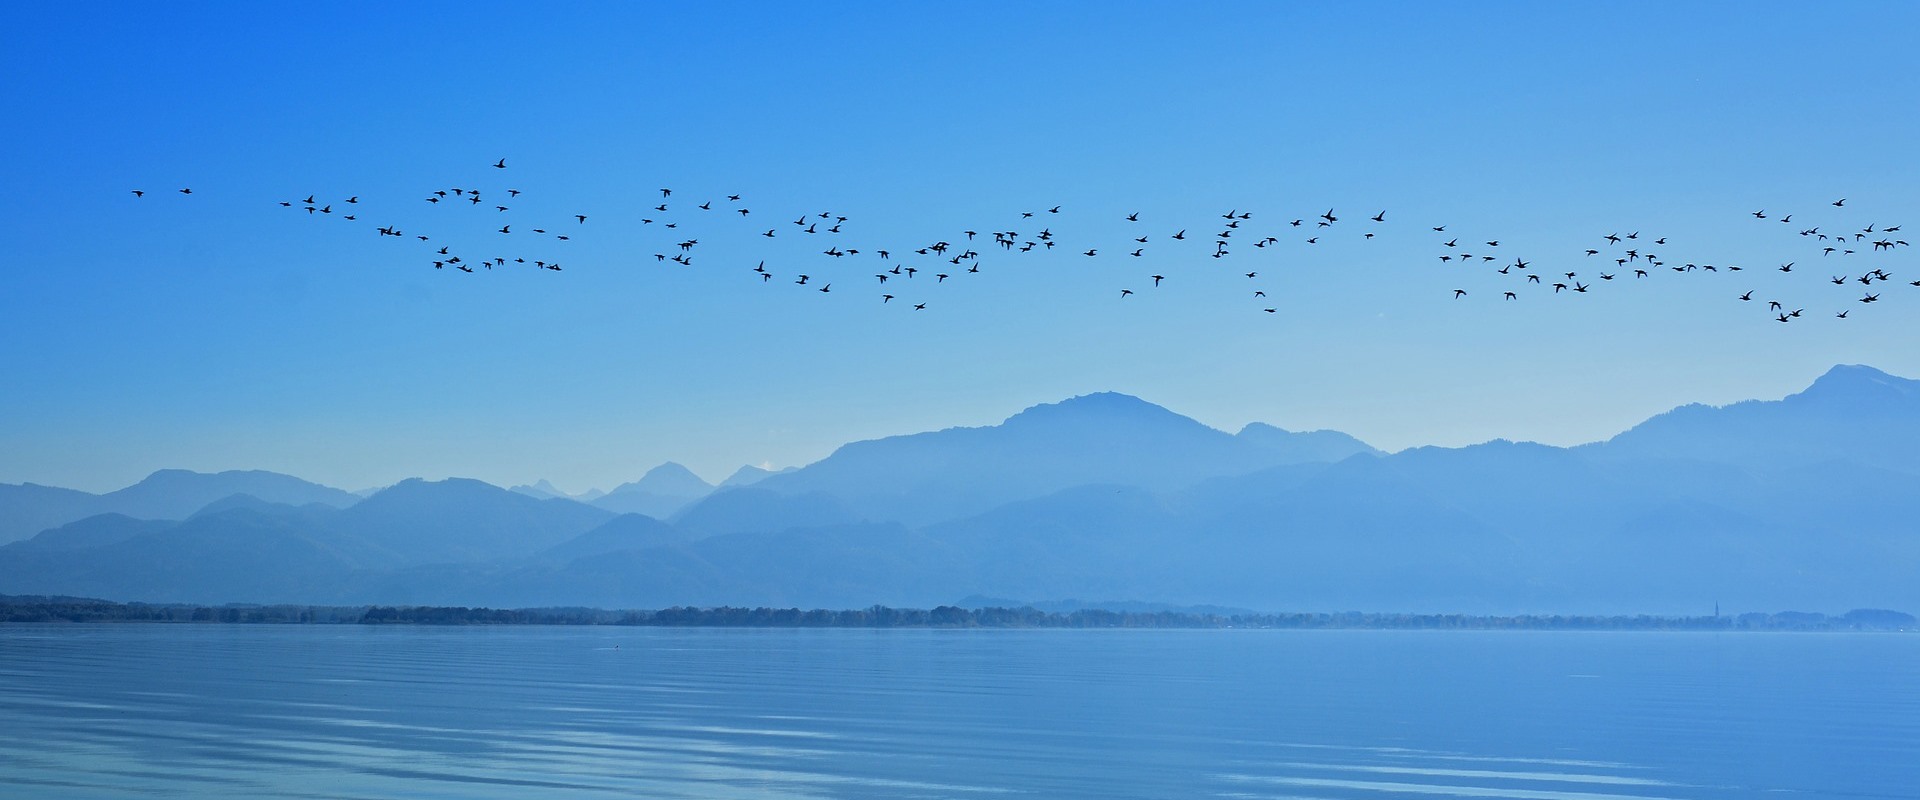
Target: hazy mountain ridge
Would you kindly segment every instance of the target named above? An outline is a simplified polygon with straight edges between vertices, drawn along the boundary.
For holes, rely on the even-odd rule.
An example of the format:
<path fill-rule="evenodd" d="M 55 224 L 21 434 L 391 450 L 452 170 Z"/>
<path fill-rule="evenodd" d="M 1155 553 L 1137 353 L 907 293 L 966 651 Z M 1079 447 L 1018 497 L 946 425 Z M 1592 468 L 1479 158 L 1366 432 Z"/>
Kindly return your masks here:
<path fill-rule="evenodd" d="M 1136 398 L 1103 393 L 1031 408 L 996 426 L 954 429 L 848 444 L 820 463 L 721 489 L 669 468 L 651 486 L 708 487 L 704 497 L 661 519 L 462 480 L 401 482 L 346 508 L 237 494 L 212 500 L 174 523 L 110 514 L 83 518 L 0 549 L 0 591 L 162 601 L 654 606 L 683 604 L 936 605 L 964 597 L 1126 597 L 1154 603 L 1316 611 L 1693 612 L 1719 601 L 1735 609 L 1920 607 L 1920 434 L 1920 383 L 1844 366 L 1784 400 L 1676 408 L 1606 442 L 1572 448 L 1503 441 L 1384 454 L 1336 431 L 1298 434 L 1259 424 L 1230 435 Z M 30 486 L 2 488 L 72 506 L 98 496 Z M 1864 457 L 1820 434 L 1844 428 Z M 1714 449 L 1726 437 L 1744 437 L 1746 448 Z"/>
<path fill-rule="evenodd" d="M 864 518 L 919 525 L 964 518 L 1016 500 L 1033 498 L 1078 485 L 1110 483 L 1162 490 L 1177 489 L 1209 478 L 1242 473 L 1299 460 L 1301 456 L 1276 442 L 1292 434 L 1236 437 L 1140 399 L 1114 393 L 1095 393 L 1026 409 L 996 426 L 957 428 L 850 443 L 826 458 L 795 471 L 762 479 L 755 487 L 787 494 L 822 492 L 839 498 Z"/>
<path fill-rule="evenodd" d="M 1802 391 L 1778 400 L 1748 400 L 1720 407 L 1692 404 L 1658 415 L 1608 440 L 1576 448 L 1607 458 L 1681 458 L 1739 464 L 1761 469 L 1780 462 L 1816 460 L 1848 461 L 1920 475 L 1920 381 L 1896 377 L 1866 366 L 1842 365 L 1831 369 Z"/>
<path fill-rule="evenodd" d="M 595 506 L 618 513 L 637 513 L 659 518 L 665 518 L 712 493 L 715 487 L 676 462 L 666 462 L 650 470 L 638 480 L 623 484 L 590 501 Z"/>
<path fill-rule="evenodd" d="M 277 473 L 257 470 L 202 473 L 171 469 L 156 471 L 136 484 L 111 492 L 99 494 L 29 484 L 0 485 L 0 544 L 26 538 L 44 530 L 96 514 L 115 513 L 141 519 L 182 520 L 210 503 L 237 494 L 246 494 L 268 502 L 302 505 L 316 503 L 345 509 L 361 500 L 351 493 Z"/>

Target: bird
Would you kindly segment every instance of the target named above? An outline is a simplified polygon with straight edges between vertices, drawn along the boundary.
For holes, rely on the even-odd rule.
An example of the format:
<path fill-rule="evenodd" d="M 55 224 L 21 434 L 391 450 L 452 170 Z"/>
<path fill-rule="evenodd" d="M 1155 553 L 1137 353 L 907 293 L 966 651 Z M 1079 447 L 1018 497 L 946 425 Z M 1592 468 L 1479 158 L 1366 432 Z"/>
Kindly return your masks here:
<path fill-rule="evenodd" d="M 143 190 L 130 190 L 131 192 L 136 198 L 143 197 L 145 193 Z"/>
<path fill-rule="evenodd" d="M 503 169 L 506 167 L 504 157 L 494 163 L 492 166 L 498 169 Z"/>

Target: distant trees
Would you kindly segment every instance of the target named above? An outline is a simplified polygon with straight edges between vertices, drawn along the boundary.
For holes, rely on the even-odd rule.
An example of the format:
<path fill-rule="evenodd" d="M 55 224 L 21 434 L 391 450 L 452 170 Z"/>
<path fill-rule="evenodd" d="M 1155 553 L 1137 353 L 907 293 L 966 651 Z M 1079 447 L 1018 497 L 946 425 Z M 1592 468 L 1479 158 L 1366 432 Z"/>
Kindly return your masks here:
<path fill-rule="evenodd" d="M 126 604 L 84 598 L 0 595 L 0 623 L 133 622 L 228 624 L 504 625 L 604 625 L 685 627 L 930 628 L 1188 628 L 1495 630 L 1916 631 L 1920 625 L 1912 614 L 1884 609 L 1858 609 L 1836 616 L 1805 611 L 1693 617 L 1565 615 L 1480 616 L 1453 614 L 1333 613 L 1223 614 L 1085 609 L 1068 612 L 1045 612 L 1029 607 L 901 609 L 879 605 L 847 610 L 720 606 L 704 608 L 685 606 L 654 610 L 611 610 L 575 607 L 518 609 L 417 606 L 363 606 L 233 605 L 217 606 Z"/>

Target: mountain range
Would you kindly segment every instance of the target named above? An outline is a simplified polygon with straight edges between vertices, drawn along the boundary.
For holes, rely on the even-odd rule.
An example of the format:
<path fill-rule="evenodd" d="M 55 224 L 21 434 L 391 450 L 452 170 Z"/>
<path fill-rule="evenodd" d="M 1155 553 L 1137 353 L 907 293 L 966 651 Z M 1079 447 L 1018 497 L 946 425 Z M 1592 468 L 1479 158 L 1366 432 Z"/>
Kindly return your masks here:
<path fill-rule="evenodd" d="M 1027 409 L 994 426 L 941 430 L 846 444 L 817 463 L 778 473 L 748 467 L 716 487 L 673 463 L 603 494 L 569 496 L 544 483 L 506 489 L 471 480 L 407 480 L 364 497 L 274 473 L 162 471 L 129 488 L 98 495 L 31 484 L 0 485 L 0 542 L 0 594 L 78 595 L 155 602 L 660 607 L 676 605 L 931 606 L 970 596 L 1042 600 L 1074 597 L 1271 610 L 1502 613 L 1700 613 L 1720 605 L 1740 610 L 1920 606 L 1920 383 L 1861 366 L 1839 366 L 1784 399 L 1674 408 L 1606 441 L 1568 448 L 1510 441 L 1384 453 L 1338 431 L 1293 432 L 1257 423 L 1230 434 L 1131 396 L 1102 392 Z"/>

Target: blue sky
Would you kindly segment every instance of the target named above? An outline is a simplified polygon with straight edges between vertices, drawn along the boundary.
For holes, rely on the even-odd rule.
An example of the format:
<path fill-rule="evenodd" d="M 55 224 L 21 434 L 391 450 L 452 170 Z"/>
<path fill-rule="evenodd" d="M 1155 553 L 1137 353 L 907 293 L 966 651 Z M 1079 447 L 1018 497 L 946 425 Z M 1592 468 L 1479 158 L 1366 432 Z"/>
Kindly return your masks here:
<path fill-rule="evenodd" d="M 1920 222 L 1912 142 L 1920 139 L 1920 59 L 1905 39 L 1920 19 L 1912 4 L 1357 4 L 839 4 L 587 4 L 559 10 L 464 3 L 420 6 L 78 5 L 9 6 L 0 32 L 3 266 L 0 270 L 0 480 L 112 489 L 158 468 L 267 468 L 355 489 L 419 475 L 606 488 L 673 459 L 716 481 L 740 464 L 801 465 L 850 440 L 998 420 L 1029 405 L 1100 390 L 1130 392 L 1229 431 L 1251 421 L 1348 431 L 1386 449 L 1510 438 L 1569 444 L 1603 438 L 1672 405 L 1786 395 L 1837 362 L 1920 376 L 1920 268 L 1909 252 L 1823 257 L 1797 231 Z M 872 275 L 917 247 L 973 230 L 1036 233 L 1040 221 L 1060 238 L 1055 254 L 1005 253 L 976 241 L 981 272 L 927 285 L 943 261 L 913 256 L 926 272 L 880 285 Z M 1670 238 L 1664 260 L 1752 267 L 1596 283 L 1608 232 Z M 469 275 L 430 265 L 440 243 L 460 253 L 554 259 L 563 272 L 515 265 Z M 1557 296 L 1491 271 L 1517 257 L 1550 276 L 1574 270 L 1593 292 Z M 1496 264 L 1441 263 L 1440 225 Z M 834 239 L 800 234 L 792 219 L 825 211 L 850 220 Z M 1224 259 L 1207 257 L 1228 209 L 1252 213 Z M 1735 296 L 1748 290 L 1808 311 L 1785 326 Z M 451 187 L 483 189 L 484 206 L 429 205 L 423 198 Z M 684 235 L 701 238 L 689 267 L 654 261 Z M 1895 277 L 1867 288 L 1826 284 L 1875 267 Z M 1311 217 L 1331 207 L 1341 219 L 1310 246 Z M 334 216 L 278 206 L 313 194 Z M 521 190 L 506 213 L 491 210 L 507 187 Z"/>

